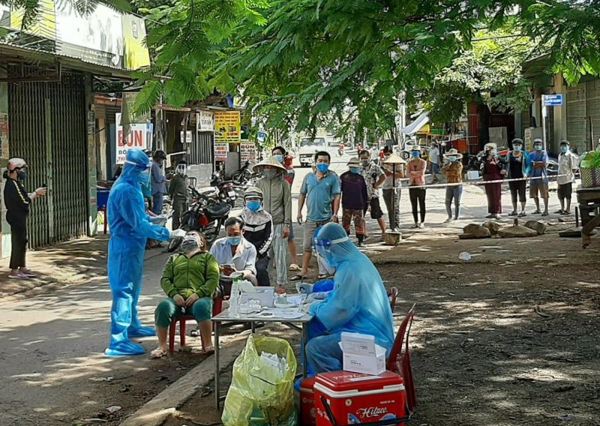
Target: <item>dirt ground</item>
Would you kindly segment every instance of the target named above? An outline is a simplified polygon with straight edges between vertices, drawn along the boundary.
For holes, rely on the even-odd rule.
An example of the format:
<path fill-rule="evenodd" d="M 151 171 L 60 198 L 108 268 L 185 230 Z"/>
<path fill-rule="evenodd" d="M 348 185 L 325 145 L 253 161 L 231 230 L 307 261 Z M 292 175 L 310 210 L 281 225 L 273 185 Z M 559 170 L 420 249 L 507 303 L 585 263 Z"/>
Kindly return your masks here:
<path fill-rule="evenodd" d="M 410 336 L 418 403 L 412 424 L 423 425 L 600 425 L 600 241 L 596 240 L 591 250 L 581 251 L 579 239 L 560 239 L 555 232 L 535 238 L 506 240 L 496 239 L 460 241 L 454 237 L 431 238 L 427 235 L 416 235 L 395 250 L 373 257 L 387 286 L 399 287 L 401 297 L 395 311 L 397 321 L 415 302 L 417 314 Z M 207 387 L 185 404 L 178 415 L 169 420 L 168 426 L 219 424 L 219 414 L 214 410 L 211 389 Z M 472 260 L 464 263 L 457 255 L 464 250 L 472 255 Z"/>

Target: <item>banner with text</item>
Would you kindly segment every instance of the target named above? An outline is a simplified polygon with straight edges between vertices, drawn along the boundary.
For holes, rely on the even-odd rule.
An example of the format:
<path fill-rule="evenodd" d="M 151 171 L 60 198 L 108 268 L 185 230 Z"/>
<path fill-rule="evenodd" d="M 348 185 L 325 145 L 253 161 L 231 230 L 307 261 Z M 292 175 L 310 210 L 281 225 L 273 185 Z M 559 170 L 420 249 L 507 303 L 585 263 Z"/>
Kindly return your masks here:
<path fill-rule="evenodd" d="M 134 123 L 130 124 L 130 128 L 128 136 L 124 135 L 123 127 L 121 121 L 122 113 L 116 113 L 116 136 L 115 140 L 117 145 L 115 150 L 116 156 L 116 164 L 124 164 L 128 150 L 133 149 L 140 149 L 145 150 L 152 146 L 153 132 L 153 123 Z"/>
<path fill-rule="evenodd" d="M 240 143 L 240 111 L 218 111 L 214 113 L 215 125 L 215 142 L 232 143 Z"/>

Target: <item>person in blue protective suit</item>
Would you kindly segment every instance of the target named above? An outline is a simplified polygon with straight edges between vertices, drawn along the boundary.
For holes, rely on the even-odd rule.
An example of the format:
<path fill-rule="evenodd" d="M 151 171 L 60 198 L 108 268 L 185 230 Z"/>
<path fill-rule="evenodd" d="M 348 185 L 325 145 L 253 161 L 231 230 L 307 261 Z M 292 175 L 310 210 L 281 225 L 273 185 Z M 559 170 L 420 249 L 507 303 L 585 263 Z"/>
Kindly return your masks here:
<path fill-rule="evenodd" d="M 309 339 L 306 350 L 309 373 L 314 374 L 322 372 L 342 370 L 342 351 L 339 345 L 342 332 L 355 332 L 374 336 L 377 344 L 385 348 L 388 355 L 393 344 L 394 338 L 392 313 L 386 291 L 379 273 L 371 261 L 351 242 L 341 225 L 334 223 L 328 223 L 322 227 L 314 239 L 315 247 L 326 269 L 332 274 L 335 270 L 333 291 L 322 301 L 316 301 L 310 305 L 309 311 L 314 317 L 309 328 Z"/>
<path fill-rule="evenodd" d="M 146 213 L 141 187 L 149 182 L 151 164 L 147 155 L 141 150 L 128 150 L 122 173 L 110 192 L 108 203 L 108 217 L 111 237 L 109 242 L 108 263 L 108 272 L 113 301 L 111 311 L 111 333 L 109 347 L 105 350 L 105 355 L 113 357 L 144 354 L 144 348 L 140 345 L 129 341 L 129 337 L 143 337 L 156 335 L 154 328 L 142 326 L 138 317 L 138 300 L 142 290 L 142 281 L 145 245 L 147 238 L 164 241 L 176 236 L 177 231 L 171 232 L 165 227 L 154 225 Z M 185 231 L 179 231 L 185 235 Z"/>

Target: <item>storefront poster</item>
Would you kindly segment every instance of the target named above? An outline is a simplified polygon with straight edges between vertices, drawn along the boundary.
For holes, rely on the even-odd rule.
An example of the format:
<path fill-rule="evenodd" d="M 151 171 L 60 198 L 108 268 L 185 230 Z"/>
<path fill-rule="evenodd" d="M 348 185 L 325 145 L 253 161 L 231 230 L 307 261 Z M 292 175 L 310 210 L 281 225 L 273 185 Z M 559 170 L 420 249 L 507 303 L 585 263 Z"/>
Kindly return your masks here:
<path fill-rule="evenodd" d="M 254 142 L 242 142 L 240 145 L 240 159 L 243 164 L 247 161 L 251 163 L 256 163 L 256 146 Z"/>
<path fill-rule="evenodd" d="M 240 111 L 219 111 L 215 113 L 215 142 L 234 143 L 240 143 Z"/>
<path fill-rule="evenodd" d="M 199 132 L 210 132 L 214 131 L 214 116 L 212 112 L 208 111 L 199 111 L 196 116 L 197 130 Z"/>
<path fill-rule="evenodd" d="M 227 159 L 228 154 L 229 150 L 229 147 L 227 142 L 215 142 L 214 145 L 214 157 L 215 161 L 220 162 L 225 162 Z"/>
<path fill-rule="evenodd" d="M 124 44 L 124 61 L 125 69 L 132 70 L 136 70 L 150 65 L 150 56 L 145 44 L 146 33 L 144 19 L 131 15 L 123 15 L 122 20 Z"/>
<path fill-rule="evenodd" d="M 152 146 L 153 130 L 153 123 L 134 123 L 130 124 L 129 134 L 125 137 L 123 127 L 121 121 L 121 113 L 116 113 L 116 150 L 116 164 L 124 164 L 128 150 L 133 149 L 140 149 L 145 150 Z"/>

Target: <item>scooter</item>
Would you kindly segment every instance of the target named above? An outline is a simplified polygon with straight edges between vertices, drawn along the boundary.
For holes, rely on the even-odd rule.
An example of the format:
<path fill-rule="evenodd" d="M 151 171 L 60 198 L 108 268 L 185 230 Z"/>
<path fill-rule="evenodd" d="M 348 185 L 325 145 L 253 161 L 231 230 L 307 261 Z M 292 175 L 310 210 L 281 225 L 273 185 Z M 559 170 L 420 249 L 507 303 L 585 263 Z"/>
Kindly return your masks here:
<path fill-rule="evenodd" d="M 200 193 L 192 187 L 189 188 L 192 194 L 192 201 L 189 208 L 182 216 L 180 229 L 187 231 L 192 231 L 194 230 L 202 232 L 210 245 L 217 239 L 223 224 L 228 217 L 232 207 L 229 203 L 208 196 Z M 175 252 L 184 238 L 175 238 L 170 241 L 168 248 L 168 252 Z"/>

